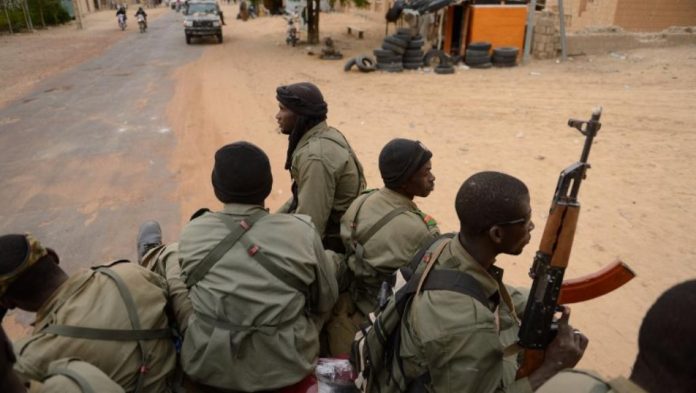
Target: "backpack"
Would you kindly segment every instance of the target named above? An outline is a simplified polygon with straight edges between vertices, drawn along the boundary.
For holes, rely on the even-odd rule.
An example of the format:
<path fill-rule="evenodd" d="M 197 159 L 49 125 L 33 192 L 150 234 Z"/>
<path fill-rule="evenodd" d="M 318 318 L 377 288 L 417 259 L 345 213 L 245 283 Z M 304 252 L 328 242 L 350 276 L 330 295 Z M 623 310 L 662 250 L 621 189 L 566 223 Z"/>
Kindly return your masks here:
<path fill-rule="evenodd" d="M 405 376 L 402 363 L 399 355 L 401 338 L 401 321 L 414 296 L 422 291 L 433 290 L 448 290 L 468 295 L 485 305 L 489 302 L 481 285 L 471 276 L 465 273 L 449 269 L 432 269 L 437 259 L 454 234 L 445 234 L 435 239 L 416 254 L 409 264 L 398 271 L 403 277 L 405 284 L 397 288 L 394 294 L 376 316 L 371 314 L 367 322 L 356 335 L 352 346 L 351 362 L 357 375 L 355 384 L 364 393 L 389 393 L 406 392 L 414 381 Z M 416 379 L 426 381 L 430 379 L 427 373 Z"/>

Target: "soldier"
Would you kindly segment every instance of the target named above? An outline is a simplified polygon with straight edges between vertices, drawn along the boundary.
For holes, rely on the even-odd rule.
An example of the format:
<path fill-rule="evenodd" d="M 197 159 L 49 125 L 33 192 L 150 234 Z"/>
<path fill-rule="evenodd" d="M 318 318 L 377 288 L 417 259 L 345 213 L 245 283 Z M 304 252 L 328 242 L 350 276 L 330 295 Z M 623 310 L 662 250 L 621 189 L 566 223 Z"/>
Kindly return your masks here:
<path fill-rule="evenodd" d="M 421 142 L 405 139 L 394 139 L 383 148 L 379 157 L 379 168 L 384 184 L 384 188 L 364 193 L 353 202 L 341 220 L 341 236 L 347 252 L 347 262 L 354 278 L 347 292 L 341 295 L 334 311 L 334 316 L 327 326 L 331 354 L 349 353 L 354 336 L 368 314 L 378 309 L 378 293 L 383 282 L 392 280 L 392 274 L 407 263 L 420 248 L 434 239 L 439 233 L 435 220 L 421 211 L 413 201 L 415 196 L 425 198 L 433 191 L 435 178 L 431 172 L 431 153 Z"/>
<path fill-rule="evenodd" d="M 311 372 L 319 351 L 318 333 L 337 296 L 336 267 L 324 252 L 320 239 L 309 217 L 295 214 L 268 214 L 263 202 L 271 191 L 272 179 L 269 160 L 263 151 L 250 143 L 238 142 L 223 147 L 216 152 L 212 180 L 215 195 L 225 205 L 221 211 L 203 213 L 186 225 L 180 237 L 179 249 L 183 279 L 189 288 L 193 312 L 185 332 L 181 356 L 183 370 L 200 390 L 214 392 L 257 392 L 277 389 L 297 383 Z"/>
<path fill-rule="evenodd" d="M 175 366 L 175 353 L 165 309 L 167 305 L 166 283 L 158 276 L 134 264 L 118 261 L 109 265 L 96 267 L 70 277 L 58 266 L 59 256 L 49 248 L 44 248 L 32 235 L 6 235 L 0 237 L 0 306 L 10 309 L 16 307 L 36 314 L 36 321 L 31 336 L 18 342 L 16 346 L 18 357 L 15 369 L 25 380 L 41 380 L 48 374 L 51 362 L 64 358 L 79 358 L 96 366 L 128 392 L 169 392 L 168 379 Z"/>
<path fill-rule="evenodd" d="M 319 89 L 311 83 L 303 82 L 276 88 L 280 108 L 276 116 L 281 132 L 287 135 L 289 140 L 285 168 L 289 170 L 293 181 L 292 188 L 293 197 L 277 212 L 284 213 L 298 213 L 310 216 L 321 238 L 325 248 L 340 253 L 345 251 L 340 236 L 340 219 L 350 204 L 365 188 L 365 181 L 361 164 L 343 134 L 326 123 L 327 105 Z"/>
<path fill-rule="evenodd" d="M 696 308 L 696 280 L 690 280 L 675 286 L 663 293 L 650 308 L 643 319 L 638 338 L 638 353 L 629 379 L 619 377 L 606 382 L 593 373 L 577 370 L 569 370 L 559 373 L 540 388 L 537 393 L 552 393 L 556 392 L 573 393 L 689 393 L 696 392 L 696 334 L 696 320 L 693 316 L 693 312 Z"/>
<path fill-rule="evenodd" d="M 90 364 L 80 360 L 67 358 L 54 361 L 48 366 L 48 374 L 43 378 L 43 382 L 37 381 L 23 381 L 14 373 L 12 366 L 16 360 L 11 343 L 0 325 L 0 392 L 7 393 L 23 393 L 27 392 L 40 393 L 124 393 L 123 389 L 105 375 L 102 371 Z"/>
<path fill-rule="evenodd" d="M 457 194 L 455 207 L 460 223 L 460 233 L 445 243 L 441 253 L 433 256 L 433 270 L 448 269 L 467 274 L 469 284 L 477 290 L 469 293 L 482 293 L 480 297 L 448 290 L 429 290 L 415 295 L 402 320 L 400 355 L 406 377 L 416 385 L 425 385 L 428 391 L 465 393 L 516 392 L 531 392 L 560 370 L 574 366 L 581 357 L 587 344 L 587 339 L 580 333 L 575 334 L 568 324 L 569 313 L 565 311 L 561 319 L 558 334 L 547 350 L 544 364 L 529 376 L 512 382 L 508 368 L 515 365 L 504 358 L 501 332 L 507 329 L 503 324 L 504 319 L 518 321 L 513 301 L 502 280 L 502 269 L 494 266 L 496 255 L 501 254 L 519 255 L 530 239 L 530 233 L 534 227 L 531 217 L 529 194 L 526 186 L 516 178 L 497 172 L 480 172 L 466 180 Z"/>

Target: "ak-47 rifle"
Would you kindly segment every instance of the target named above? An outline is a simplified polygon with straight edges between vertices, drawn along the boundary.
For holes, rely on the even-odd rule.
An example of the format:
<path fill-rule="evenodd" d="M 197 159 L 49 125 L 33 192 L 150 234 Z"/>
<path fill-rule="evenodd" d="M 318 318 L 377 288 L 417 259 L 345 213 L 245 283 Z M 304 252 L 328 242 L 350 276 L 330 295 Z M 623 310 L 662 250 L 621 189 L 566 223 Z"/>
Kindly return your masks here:
<path fill-rule="evenodd" d="M 625 263 L 619 261 L 592 275 L 567 282 L 562 281 L 568 263 L 578 219 L 580 205 L 577 198 L 580 186 L 586 175 L 586 171 L 590 166 L 588 159 L 593 140 L 601 126 L 600 120 L 601 108 L 594 110 L 590 120 L 584 121 L 569 119 L 568 125 L 580 131 L 586 137 L 580 160 L 566 168 L 560 174 L 540 244 L 530 271 L 533 282 L 518 336 L 518 345 L 524 349 L 523 362 L 517 373 L 517 378 L 527 377 L 543 363 L 545 350 L 555 337 L 557 329 L 553 316 L 559 309 L 559 304 L 567 304 L 591 299 L 612 291 L 632 279 L 635 275 Z"/>

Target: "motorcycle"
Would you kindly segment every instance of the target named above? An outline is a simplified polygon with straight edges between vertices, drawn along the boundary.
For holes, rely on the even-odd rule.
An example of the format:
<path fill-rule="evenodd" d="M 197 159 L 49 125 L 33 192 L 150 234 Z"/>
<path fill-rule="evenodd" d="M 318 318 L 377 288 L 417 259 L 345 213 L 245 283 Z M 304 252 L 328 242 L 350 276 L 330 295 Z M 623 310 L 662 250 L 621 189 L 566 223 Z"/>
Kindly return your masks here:
<path fill-rule="evenodd" d="M 137 14 L 137 20 L 139 27 L 140 33 L 144 33 L 145 32 L 147 28 L 146 21 L 145 17 L 143 15 L 139 14 L 138 16 Z"/>
<path fill-rule="evenodd" d="M 119 26 L 123 32 L 126 28 L 126 16 L 123 14 L 119 14 L 118 17 L 118 22 Z"/>
<path fill-rule="evenodd" d="M 288 34 L 286 38 L 286 44 L 295 47 L 299 40 L 297 33 L 297 29 L 293 26 L 291 25 L 288 30 Z"/>

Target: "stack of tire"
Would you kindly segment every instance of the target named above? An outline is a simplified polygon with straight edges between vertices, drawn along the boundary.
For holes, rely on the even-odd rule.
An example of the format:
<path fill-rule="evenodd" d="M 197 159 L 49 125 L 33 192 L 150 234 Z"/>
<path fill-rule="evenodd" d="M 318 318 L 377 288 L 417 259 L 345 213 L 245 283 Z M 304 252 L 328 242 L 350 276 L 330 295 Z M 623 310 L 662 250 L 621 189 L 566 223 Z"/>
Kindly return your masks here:
<path fill-rule="evenodd" d="M 423 66 L 424 53 L 422 49 L 425 41 L 420 35 L 416 35 L 408 42 L 403 58 L 403 65 L 404 69 L 411 70 L 416 70 Z"/>
<path fill-rule="evenodd" d="M 375 49 L 373 52 L 376 58 L 377 63 L 376 64 L 377 69 L 389 72 L 402 72 L 404 68 L 404 57 L 408 47 L 412 39 L 411 34 L 411 30 L 406 28 L 399 28 L 396 34 L 385 37 L 381 48 Z"/>
<path fill-rule="evenodd" d="M 517 59 L 519 50 L 515 47 L 501 47 L 493 49 L 492 64 L 497 67 L 513 67 L 517 65 Z"/>
<path fill-rule="evenodd" d="M 490 68 L 492 65 L 490 52 L 491 44 L 487 42 L 471 42 L 467 47 L 465 52 L 465 56 L 464 60 L 465 64 L 471 68 Z"/>

